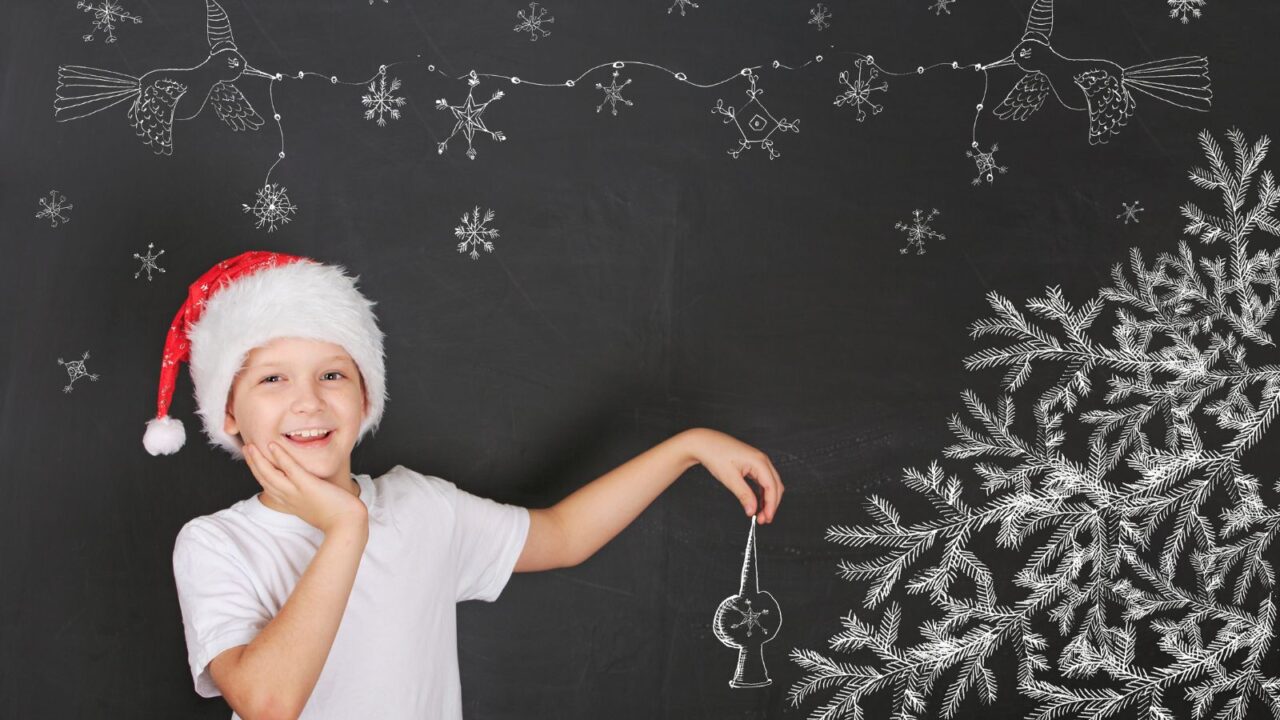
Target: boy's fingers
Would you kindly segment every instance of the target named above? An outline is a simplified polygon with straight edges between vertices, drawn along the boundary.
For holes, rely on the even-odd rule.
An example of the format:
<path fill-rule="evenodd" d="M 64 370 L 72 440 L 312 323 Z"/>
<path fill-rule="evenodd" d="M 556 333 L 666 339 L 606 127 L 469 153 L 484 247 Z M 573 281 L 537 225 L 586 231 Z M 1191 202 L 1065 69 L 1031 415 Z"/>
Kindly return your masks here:
<path fill-rule="evenodd" d="M 275 491 L 275 495 L 279 495 L 278 485 L 282 485 L 287 479 L 275 466 L 270 459 L 264 456 L 260 448 L 250 445 L 246 445 L 246 459 L 252 457 L 254 474 L 264 486 L 264 490 Z"/>
<path fill-rule="evenodd" d="M 292 457 L 286 449 L 276 443 L 272 442 L 267 445 L 273 461 L 279 466 L 281 474 L 296 484 L 300 482 L 299 479 L 303 474 L 299 465 Z"/>

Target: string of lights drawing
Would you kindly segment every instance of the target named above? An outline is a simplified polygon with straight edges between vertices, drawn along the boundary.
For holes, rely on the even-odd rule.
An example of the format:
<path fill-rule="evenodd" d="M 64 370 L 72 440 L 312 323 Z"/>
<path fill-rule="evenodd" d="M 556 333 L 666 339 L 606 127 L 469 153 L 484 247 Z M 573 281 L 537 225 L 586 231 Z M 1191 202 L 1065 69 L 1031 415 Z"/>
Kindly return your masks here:
<path fill-rule="evenodd" d="M 775 638 L 782 622 L 780 607 L 772 594 L 759 589 L 756 544 L 756 519 L 753 515 L 744 556 L 738 592 L 724 599 L 717 608 L 713 620 L 713 632 L 724 645 L 739 650 L 734 677 L 728 682 L 732 688 L 748 688 L 769 686 L 771 682 L 763 656 L 763 645 Z"/>
<path fill-rule="evenodd" d="M 982 94 L 975 108 L 969 148 L 965 152 L 978 170 L 972 184 L 991 183 L 1009 168 L 996 161 L 997 142 L 982 150 L 977 132 L 991 86 L 992 71 L 1016 67 L 1024 74 L 991 113 L 998 119 L 1024 121 L 1041 109 L 1051 94 L 1063 108 L 1088 114 L 1088 143 L 1105 144 L 1126 125 L 1136 109 L 1135 93 L 1144 94 L 1176 106 L 1199 111 L 1208 111 L 1212 97 L 1206 57 L 1184 56 L 1123 67 L 1109 60 L 1069 58 L 1058 53 L 1052 45 L 1053 0 L 1034 0 L 1020 41 L 1006 57 L 989 63 L 939 62 L 907 72 L 894 72 L 878 64 L 873 56 L 842 50 L 835 54 L 853 56 L 853 70 L 839 70 L 834 106 L 855 109 L 858 123 L 886 108 L 872 98 L 888 90 L 887 78 L 921 75 L 939 68 L 974 70 L 983 74 Z M 272 181 L 272 173 L 285 157 L 284 128 L 273 90 L 284 79 L 326 78 L 331 83 L 368 88 L 361 98 L 365 118 L 385 128 L 389 119 L 398 119 L 407 100 L 397 94 L 402 82 L 386 74 L 393 66 L 422 62 L 420 57 L 381 65 L 371 77 L 357 81 L 340 81 L 336 76 L 301 70 L 293 75 L 265 72 L 250 65 L 236 47 L 228 17 L 216 0 L 206 0 L 206 33 L 210 51 L 202 63 L 192 67 L 155 69 L 139 77 L 76 65 L 60 65 L 55 111 L 58 121 L 76 120 L 132 100 L 127 116 L 137 135 L 159 155 L 173 153 L 173 121 L 193 119 L 208 105 L 232 131 L 256 130 L 265 122 L 235 84 L 242 76 L 267 78 L 271 116 L 280 134 L 280 148 L 252 202 L 241 207 L 270 232 L 289 222 L 298 209 L 283 185 Z M 496 143 L 507 140 L 505 132 L 490 130 L 484 117 L 491 104 L 505 96 L 496 89 L 486 101 L 477 102 L 473 92 L 484 79 L 505 80 L 512 85 L 573 88 L 588 75 L 602 69 L 615 71 L 611 85 L 595 84 L 595 89 L 606 93 L 596 112 L 607 102 L 616 117 L 618 101 L 630 107 L 635 102 L 621 97 L 621 89 L 632 84 L 634 76 L 618 86 L 618 71 L 628 67 L 661 70 L 677 81 L 705 89 L 745 78 L 748 101 L 739 108 L 720 99 L 711 110 L 738 131 L 737 145 L 726 152 L 735 159 L 752 147 L 764 149 L 771 160 L 781 156 L 774 143 L 779 133 L 799 133 L 798 119 L 779 118 L 761 101 L 760 65 L 748 66 L 716 82 L 695 83 L 683 72 L 638 59 L 597 63 L 574 78 L 556 82 L 533 82 L 514 75 L 469 71 L 453 78 L 427 63 L 427 70 L 450 80 L 468 82 L 467 99 L 456 104 L 437 98 L 436 109 L 449 111 L 456 124 L 437 148 L 442 156 L 451 140 L 460 135 L 467 140 L 466 158 L 476 159 L 475 135 L 486 135 Z M 774 59 L 771 69 L 798 71 L 825 60 L 821 53 L 795 68 Z M 533 2 L 528 18 L 542 17 Z"/>

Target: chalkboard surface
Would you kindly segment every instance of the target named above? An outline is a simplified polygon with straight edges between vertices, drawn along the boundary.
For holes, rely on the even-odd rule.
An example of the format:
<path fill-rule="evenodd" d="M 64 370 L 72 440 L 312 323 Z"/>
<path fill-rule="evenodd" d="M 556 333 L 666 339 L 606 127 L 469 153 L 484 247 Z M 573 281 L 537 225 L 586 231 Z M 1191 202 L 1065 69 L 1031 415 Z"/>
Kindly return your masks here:
<path fill-rule="evenodd" d="M 152 458 L 141 448 L 165 332 L 189 282 L 215 262 L 252 248 L 307 255 L 357 273 L 386 330 L 390 399 L 380 431 L 353 453 L 353 469 L 376 476 L 399 463 L 497 500 L 542 508 L 681 429 L 705 425 L 731 434 L 769 453 L 789 490 L 775 522 L 755 532 L 758 580 L 787 618 L 762 650 L 771 685 L 733 688 L 736 654 L 712 629 L 719 603 L 738 591 L 749 527 L 734 499 L 700 466 L 688 472 L 599 554 L 571 570 L 515 575 L 497 602 L 459 605 L 459 654 L 467 718 L 989 717 L 1280 717 L 1272 574 L 1277 516 L 1275 297 L 1274 157 L 1259 142 L 1280 130 L 1275 47 L 1280 5 L 1264 0 L 781 2 L 253 2 L 220 0 L 221 19 L 201 0 L 5 2 L 0 34 L 0 206 L 5 256 L 0 450 L 6 467 L 0 529 L 0 718 L 228 717 L 228 705 L 193 694 L 170 560 L 177 529 L 259 490 L 246 467 L 196 441 L 175 456 Z M 197 67 L 229 33 L 251 70 L 228 69 L 240 94 L 173 120 L 130 114 L 150 72 Z M 195 418 L 189 377 L 181 374 L 173 414 Z"/>

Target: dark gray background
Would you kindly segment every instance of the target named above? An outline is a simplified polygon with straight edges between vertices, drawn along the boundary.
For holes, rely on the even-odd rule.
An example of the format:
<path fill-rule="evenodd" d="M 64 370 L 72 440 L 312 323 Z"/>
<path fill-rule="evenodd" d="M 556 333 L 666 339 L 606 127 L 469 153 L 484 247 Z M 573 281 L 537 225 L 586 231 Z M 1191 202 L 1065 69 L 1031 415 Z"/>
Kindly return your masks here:
<path fill-rule="evenodd" d="M 1163 1 L 1058 2 L 1055 44 L 1066 55 L 1110 58 L 1123 65 L 1185 54 L 1208 55 L 1215 93 L 1212 113 L 1195 113 L 1139 96 L 1135 121 L 1108 146 L 1088 146 L 1085 117 L 1050 104 L 1023 125 L 983 116 L 977 136 L 1010 169 L 990 186 L 971 187 L 970 132 L 982 74 L 947 70 L 889 79 L 884 112 L 858 124 L 852 110 L 833 107 L 837 74 L 861 51 L 894 70 L 942 61 L 993 62 L 1020 38 L 1030 2 L 960 0 L 939 17 L 923 1 L 830 2 L 831 28 L 808 25 L 810 2 L 703 0 L 683 18 L 662 0 L 548 3 L 551 35 L 535 42 L 512 30 L 521 2 L 223 2 L 242 52 L 257 68 L 289 74 L 302 69 L 359 81 L 385 62 L 423 57 L 392 70 L 410 104 L 385 129 L 361 118 L 361 87 L 286 79 L 274 87 L 289 156 L 273 172 L 300 209 L 291 223 L 269 235 L 243 213 L 280 146 L 261 78 L 238 83 L 269 123 L 255 134 L 230 133 L 210 111 L 175 127 L 175 154 L 157 157 L 132 134 L 123 105 L 85 119 L 56 123 L 52 111 L 58 64 L 81 64 L 140 75 L 153 68 L 196 65 L 206 54 L 203 2 L 124 2 L 144 23 L 119 26 L 115 45 L 80 40 L 91 20 L 71 2 L 7 1 L 0 25 L 0 205 L 4 249 L 0 520 L 0 717 L 227 717 L 227 705 L 193 693 L 171 565 L 173 538 L 186 520 L 221 509 L 259 490 L 248 469 L 205 445 L 184 369 L 172 412 L 188 425 L 188 446 L 176 456 L 152 458 L 141 448 L 143 422 L 153 414 L 163 336 L 191 281 L 216 261 L 250 249 L 281 250 L 348 266 L 377 305 L 387 340 L 390 399 L 381 431 L 354 453 L 354 470 L 378 475 L 397 463 L 444 477 L 481 496 L 542 507 L 686 427 L 716 427 L 768 452 L 790 490 L 774 524 L 759 532 L 760 583 L 780 601 L 785 623 L 765 654 L 775 684 L 764 690 L 730 690 L 735 655 L 710 633 L 716 604 L 735 591 L 747 526 L 737 502 L 701 467 L 687 473 L 613 542 L 576 569 L 514 577 L 497 603 L 459 606 L 460 659 L 468 718 L 803 717 L 784 697 L 800 671 L 786 657 L 791 648 L 823 649 L 863 590 L 836 578 L 836 561 L 857 555 L 823 540 L 828 525 L 858 521 L 868 491 L 939 456 L 963 388 L 994 389 L 1001 373 L 968 374 L 960 360 L 976 349 L 966 325 L 989 314 L 984 295 L 993 289 L 1018 303 L 1056 283 L 1074 303 L 1091 299 L 1133 245 L 1148 255 L 1175 248 L 1183 225 L 1176 208 L 1191 198 L 1214 207 L 1185 177 L 1202 160 L 1197 131 L 1276 135 L 1275 49 L 1280 9 L 1274 2 L 1211 0 L 1204 17 L 1185 26 L 1168 18 Z M 655 62 L 708 84 L 757 64 L 762 101 L 780 117 L 800 118 L 800 133 L 777 134 L 778 160 L 757 149 L 729 158 L 738 134 L 709 109 L 746 103 L 744 80 L 701 90 L 642 66 L 623 69 L 632 106 L 597 114 L 606 68 L 567 90 L 485 80 L 475 97 L 507 92 L 484 116 L 508 141 L 477 137 L 474 162 L 460 136 L 436 154 L 453 121 L 434 101 L 465 99 L 467 84 L 444 78 L 476 70 L 554 83 L 614 59 Z M 474 261 L 456 252 L 453 226 L 475 205 L 496 211 L 497 250 Z M 936 206 L 941 233 L 924 255 L 904 255 L 894 223 Z M 74 205 L 70 223 L 54 228 L 32 216 L 52 188 Z M 132 277 L 148 241 L 165 251 L 154 282 Z M 61 359 L 80 358 L 100 380 L 81 379 L 67 395 Z M 1023 710 L 1011 693 L 995 710 L 967 701 L 963 715 L 1016 716 Z M 1021 73 L 993 72 L 990 108 Z M 770 68 L 773 59 L 795 66 L 821 52 L 826 59 L 794 73 Z M 1134 225 L 1114 217 L 1134 199 L 1146 209 Z"/>

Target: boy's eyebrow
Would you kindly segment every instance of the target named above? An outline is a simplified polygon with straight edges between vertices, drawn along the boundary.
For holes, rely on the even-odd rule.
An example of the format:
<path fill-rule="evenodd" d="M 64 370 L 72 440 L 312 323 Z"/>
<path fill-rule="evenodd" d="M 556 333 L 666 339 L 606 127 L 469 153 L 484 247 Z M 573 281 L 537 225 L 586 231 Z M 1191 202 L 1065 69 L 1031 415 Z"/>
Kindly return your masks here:
<path fill-rule="evenodd" d="M 288 363 L 280 362 L 275 362 L 269 361 L 267 362 L 260 362 L 249 366 L 245 369 L 278 366 L 282 366 Z M 337 361 L 348 362 L 349 360 L 348 356 L 340 355 L 334 355 L 321 360 L 322 363 L 326 363 L 332 361 Z"/>

